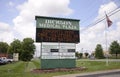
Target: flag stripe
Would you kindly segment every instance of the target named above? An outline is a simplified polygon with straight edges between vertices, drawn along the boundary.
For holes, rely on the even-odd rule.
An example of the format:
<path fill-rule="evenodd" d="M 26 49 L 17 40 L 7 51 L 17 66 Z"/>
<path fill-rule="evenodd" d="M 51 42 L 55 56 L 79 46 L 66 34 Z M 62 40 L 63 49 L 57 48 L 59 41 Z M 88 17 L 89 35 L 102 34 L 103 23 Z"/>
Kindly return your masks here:
<path fill-rule="evenodd" d="M 107 15 L 106 13 L 106 18 L 108 26 L 109 28 L 112 24 L 112 22 Z"/>

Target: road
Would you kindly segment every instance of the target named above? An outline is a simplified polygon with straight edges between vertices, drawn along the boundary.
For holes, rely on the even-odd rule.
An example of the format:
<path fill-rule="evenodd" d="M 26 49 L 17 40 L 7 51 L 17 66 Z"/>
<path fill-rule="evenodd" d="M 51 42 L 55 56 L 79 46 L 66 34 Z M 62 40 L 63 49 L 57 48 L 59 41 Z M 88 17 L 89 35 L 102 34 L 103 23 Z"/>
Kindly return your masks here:
<path fill-rule="evenodd" d="M 116 71 L 118 72 L 111 72 L 107 73 L 95 74 L 89 75 L 79 76 L 75 76 L 78 77 L 120 77 L 120 71 Z"/>
<path fill-rule="evenodd" d="M 93 72 L 89 73 L 75 74 L 64 75 L 58 76 L 53 76 L 56 77 L 120 77 L 120 69 L 115 69 L 117 70 L 113 70 L 101 71 Z"/>

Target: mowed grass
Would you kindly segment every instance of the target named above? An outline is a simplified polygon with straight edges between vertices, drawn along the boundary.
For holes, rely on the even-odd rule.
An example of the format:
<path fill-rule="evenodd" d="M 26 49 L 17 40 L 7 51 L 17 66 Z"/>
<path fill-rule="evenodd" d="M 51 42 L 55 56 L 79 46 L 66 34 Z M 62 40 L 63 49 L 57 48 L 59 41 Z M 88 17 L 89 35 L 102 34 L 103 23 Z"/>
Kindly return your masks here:
<path fill-rule="evenodd" d="M 77 71 L 63 72 L 47 73 L 37 74 L 29 72 L 31 71 L 31 70 L 40 68 L 40 63 L 39 61 L 41 60 L 33 60 L 30 62 L 25 62 L 21 61 L 10 64 L 5 65 L 1 65 L 0 68 L 0 77 L 50 77 L 58 75 L 71 74 L 78 73 L 89 72 L 98 71 L 105 70 L 120 69 L 120 62 L 109 62 L 108 66 L 107 67 L 105 62 L 91 61 L 76 61 L 76 66 L 79 67 L 86 67 L 87 69 L 88 70 L 81 71 Z"/>
<path fill-rule="evenodd" d="M 120 62 L 108 62 L 108 63 L 107 65 L 105 61 L 82 61 L 84 62 L 80 61 L 78 62 L 77 63 L 77 67 L 83 66 L 87 67 L 87 68 L 86 72 L 90 72 L 97 71 L 106 70 L 119 69 L 120 69 Z M 85 72 L 85 71 L 84 70 L 84 72 Z"/>

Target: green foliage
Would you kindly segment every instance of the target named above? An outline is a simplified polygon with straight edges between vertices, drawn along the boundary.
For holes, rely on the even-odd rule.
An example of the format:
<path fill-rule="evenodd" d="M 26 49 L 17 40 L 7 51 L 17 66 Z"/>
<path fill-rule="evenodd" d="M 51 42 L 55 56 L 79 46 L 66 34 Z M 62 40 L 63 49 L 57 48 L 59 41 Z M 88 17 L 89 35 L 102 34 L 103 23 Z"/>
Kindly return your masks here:
<path fill-rule="evenodd" d="M 9 49 L 9 53 L 19 53 L 20 55 L 21 49 L 21 41 L 17 39 L 15 39 L 10 45 Z"/>
<path fill-rule="evenodd" d="M 35 48 L 34 41 L 32 38 L 24 38 L 22 42 L 21 41 L 17 39 L 12 42 L 9 47 L 9 53 L 19 53 L 19 59 L 23 61 L 30 61 L 33 57 Z"/>
<path fill-rule="evenodd" d="M 20 56 L 22 52 L 21 53 L 22 49 L 21 48 L 22 44 L 21 46 L 21 41 L 17 39 L 16 39 L 11 43 L 10 44 L 8 51 L 9 54 L 18 53 L 19 53 L 19 60 L 21 57 Z"/>
<path fill-rule="evenodd" d="M 83 53 L 76 52 L 75 55 L 78 59 L 82 58 L 83 54 Z"/>
<path fill-rule="evenodd" d="M 75 55 L 78 59 L 79 55 L 79 52 L 75 52 Z"/>
<path fill-rule="evenodd" d="M 82 58 L 83 54 L 84 53 L 79 53 L 79 57 Z"/>
<path fill-rule="evenodd" d="M 89 53 L 86 52 L 84 53 L 86 58 L 88 57 Z"/>
<path fill-rule="evenodd" d="M 103 49 L 101 45 L 99 44 L 98 43 L 95 49 L 95 58 L 100 59 L 104 58 Z"/>
<path fill-rule="evenodd" d="M 113 41 L 110 46 L 109 49 L 110 53 L 112 54 L 116 54 L 116 58 L 117 58 L 117 54 L 120 54 L 120 45 L 117 41 Z"/>
<path fill-rule="evenodd" d="M 22 47 L 21 60 L 26 61 L 30 61 L 33 57 L 35 48 L 34 41 L 32 38 L 25 38 L 24 40 L 23 38 Z"/>
<path fill-rule="evenodd" d="M 0 42 L 0 53 L 7 53 L 9 45 L 5 42 Z"/>

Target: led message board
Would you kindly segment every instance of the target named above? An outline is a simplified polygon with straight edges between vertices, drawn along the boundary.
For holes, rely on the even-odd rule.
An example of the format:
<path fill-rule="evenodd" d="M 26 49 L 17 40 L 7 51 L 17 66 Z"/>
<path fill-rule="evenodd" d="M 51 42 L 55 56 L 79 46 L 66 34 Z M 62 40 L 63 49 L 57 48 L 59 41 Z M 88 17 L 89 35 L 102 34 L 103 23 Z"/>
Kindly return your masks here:
<path fill-rule="evenodd" d="M 36 42 L 57 42 L 72 43 L 78 43 L 80 41 L 79 38 L 79 20 L 73 19 L 57 18 L 49 17 L 45 17 L 37 16 L 35 17 L 36 19 Z"/>

